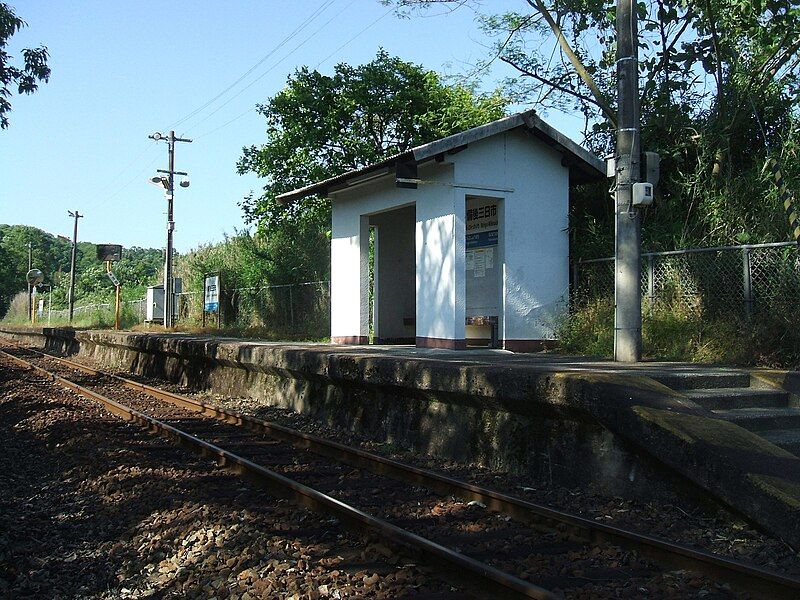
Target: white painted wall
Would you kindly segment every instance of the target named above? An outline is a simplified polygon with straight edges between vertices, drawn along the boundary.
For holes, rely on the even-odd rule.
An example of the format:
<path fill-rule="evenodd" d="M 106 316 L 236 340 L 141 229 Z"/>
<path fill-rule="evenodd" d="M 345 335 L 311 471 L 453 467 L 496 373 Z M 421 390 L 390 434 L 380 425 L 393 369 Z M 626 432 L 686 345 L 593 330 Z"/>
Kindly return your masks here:
<path fill-rule="evenodd" d="M 333 194 L 332 285 L 332 337 L 368 336 L 368 216 L 413 203 L 416 207 L 415 243 L 416 265 L 416 337 L 465 339 L 465 199 L 467 195 L 491 196 L 501 199 L 503 208 L 500 241 L 503 257 L 503 295 L 499 336 L 505 340 L 553 339 L 557 320 L 566 308 L 569 281 L 568 208 L 568 169 L 561 165 L 561 154 L 523 132 L 512 131 L 472 144 L 465 150 L 448 157 L 444 162 L 420 168 L 420 178 L 434 184 L 421 184 L 417 190 L 395 188 L 393 177 Z"/>
<path fill-rule="evenodd" d="M 331 287 L 331 338 L 369 336 L 369 215 L 405 206 L 415 201 L 417 190 L 395 188 L 393 176 L 385 180 L 381 180 L 332 194 Z"/>
<path fill-rule="evenodd" d="M 464 339 L 465 316 L 464 237 L 464 223 L 465 209 L 462 201 L 459 205 L 457 192 L 452 187 L 440 187 L 417 204 L 416 243 L 416 258 L 417 262 L 416 283 L 417 314 L 416 327 L 416 337 L 452 339 Z"/>
<path fill-rule="evenodd" d="M 512 131 L 470 145 L 466 150 L 454 156 L 455 170 L 454 179 L 457 184 L 475 185 L 474 189 L 458 188 L 463 199 L 468 194 L 496 196 L 503 199 L 502 224 L 500 231 L 500 243 L 504 256 L 504 274 L 503 307 L 499 335 L 503 340 L 554 339 L 556 322 L 567 306 L 569 279 L 568 209 L 569 193 L 568 169 L 561 164 L 562 155 L 524 132 Z M 513 191 L 488 192 L 482 187 L 495 187 Z"/>
<path fill-rule="evenodd" d="M 346 203 L 342 206 L 334 201 L 332 213 L 331 266 L 331 338 L 365 336 L 369 335 L 368 310 L 368 281 L 369 239 L 368 219 L 363 218 Z"/>

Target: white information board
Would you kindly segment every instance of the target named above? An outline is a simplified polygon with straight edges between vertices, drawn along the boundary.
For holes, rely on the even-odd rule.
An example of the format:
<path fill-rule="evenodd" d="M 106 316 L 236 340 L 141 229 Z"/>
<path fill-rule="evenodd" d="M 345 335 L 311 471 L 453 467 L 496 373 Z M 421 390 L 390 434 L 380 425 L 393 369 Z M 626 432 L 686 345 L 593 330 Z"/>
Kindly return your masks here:
<path fill-rule="evenodd" d="M 207 312 L 217 312 L 219 309 L 219 275 L 205 277 L 204 290 L 204 310 Z"/>
<path fill-rule="evenodd" d="M 466 196 L 466 266 L 466 316 L 499 316 L 500 297 L 501 293 L 499 241 L 500 226 L 499 219 L 499 200 L 495 198 Z"/>

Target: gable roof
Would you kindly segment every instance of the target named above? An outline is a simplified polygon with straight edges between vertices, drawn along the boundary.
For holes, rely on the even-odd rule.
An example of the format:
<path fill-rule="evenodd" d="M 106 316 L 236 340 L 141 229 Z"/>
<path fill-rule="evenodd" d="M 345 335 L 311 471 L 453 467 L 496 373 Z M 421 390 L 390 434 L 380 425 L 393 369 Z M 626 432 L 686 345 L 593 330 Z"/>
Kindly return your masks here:
<path fill-rule="evenodd" d="M 522 112 L 415 147 L 407 151 L 396 154 L 381 161 L 277 196 L 277 200 L 282 203 L 288 203 L 312 195 L 325 195 L 372 178 L 387 175 L 391 172 L 434 159 L 441 160 L 445 154 L 460 151 L 472 143 L 518 128 L 526 131 L 563 154 L 562 164 L 570 169 L 570 183 L 581 183 L 605 178 L 605 165 L 602 160 L 542 120 L 534 110 Z"/>

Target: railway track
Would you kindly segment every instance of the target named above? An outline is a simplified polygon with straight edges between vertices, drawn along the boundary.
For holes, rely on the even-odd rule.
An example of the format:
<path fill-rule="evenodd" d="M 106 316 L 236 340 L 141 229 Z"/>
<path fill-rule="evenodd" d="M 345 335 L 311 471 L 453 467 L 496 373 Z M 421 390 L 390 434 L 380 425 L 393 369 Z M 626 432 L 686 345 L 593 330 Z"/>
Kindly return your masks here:
<path fill-rule="evenodd" d="M 462 580 L 467 580 L 496 597 L 552 598 L 601 592 L 602 587 L 636 586 L 643 591 L 664 584 L 663 573 L 677 569 L 730 585 L 719 593 L 720 597 L 744 593 L 765 598 L 800 598 L 800 580 L 745 563 L 555 510 L 272 423 L 228 411 L 189 398 L 30 349 L 17 348 L 4 356 L 104 405 L 112 413 L 142 425 L 196 451 L 216 457 L 220 463 L 267 485 L 273 492 L 293 498 L 299 505 L 332 515 L 359 529 L 371 531 Z M 612 557 L 605 566 L 598 558 Z"/>

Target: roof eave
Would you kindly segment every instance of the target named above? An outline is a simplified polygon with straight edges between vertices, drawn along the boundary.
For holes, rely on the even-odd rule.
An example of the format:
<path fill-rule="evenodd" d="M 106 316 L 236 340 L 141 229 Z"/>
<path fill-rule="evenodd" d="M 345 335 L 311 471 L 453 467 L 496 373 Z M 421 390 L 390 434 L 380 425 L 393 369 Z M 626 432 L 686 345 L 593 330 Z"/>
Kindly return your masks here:
<path fill-rule="evenodd" d="M 533 109 L 506 117 L 414 148 L 358 170 L 354 170 L 332 178 L 277 196 L 277 200 L 284 204 L 312 195 L 326 195 L 333 191 L 344 189 L 371 177 L 373 173 L 405 163 L 420 163 L 466 147 L 470 144 L 513 129 L 524 127 L 536 137 L 563 154 L 565 159 L 561 163 L 570 169 L 570 184 L 600 180 L 605 177 L 605 166 L 602 160 L 542 120 Z"/>
<path fill-rule="evenodd" d="M 305 197 L 315 195 L 325 195 L 334 190 L 338 191 L 370 179 L 370 175 L 388 169 L 386 176 L 397 163 L 413 161 L 414 157 L 412 151 L 406 151 L 360 169 L 349 171 L 345 173 L 277 196 L 276 200 L 282 204 L 286 204 Z"/>

